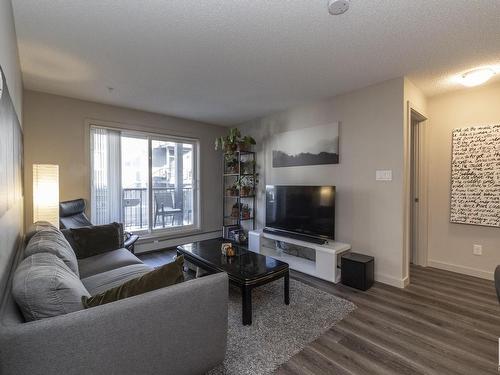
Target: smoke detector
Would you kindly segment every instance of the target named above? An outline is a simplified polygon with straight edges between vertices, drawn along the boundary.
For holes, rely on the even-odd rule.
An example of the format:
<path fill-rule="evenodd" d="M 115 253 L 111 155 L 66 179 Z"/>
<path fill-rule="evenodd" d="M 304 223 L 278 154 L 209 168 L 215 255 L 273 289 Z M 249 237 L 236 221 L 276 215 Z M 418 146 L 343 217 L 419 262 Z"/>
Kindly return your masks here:
<path fill-rule="evenodd" d="M 350 1 L 348 0 L 329 0 L 328 6 L 328 10 L 331 15 L 339 15 L 344 13 L 349 9 L 349 5 Z"/>

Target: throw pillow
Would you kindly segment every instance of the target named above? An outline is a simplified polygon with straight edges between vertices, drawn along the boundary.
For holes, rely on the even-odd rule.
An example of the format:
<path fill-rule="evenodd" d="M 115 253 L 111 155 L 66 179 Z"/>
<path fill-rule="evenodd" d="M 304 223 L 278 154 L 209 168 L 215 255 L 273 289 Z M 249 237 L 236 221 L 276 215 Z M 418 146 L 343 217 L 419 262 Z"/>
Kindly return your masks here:
<path fill-rule="evenodd" d="M 137 278 L 130 280 L 119 286 L 108 290 L 104 292 L 91 297 L 83 296 L 82 301 L 85 308 L 93 307 L 137 295 L 179 283 L 184 281 L 183 268 L 184 260 L 184 256 L 178 256 L 174 262 L 165 265 L 155 270 L 145 274 Z"/>
<path fill-rule="evenodd" d="M 71 228 L 70 230 L 74 245 L 79 258 L 85 258 L 121 248 L 123 247 L 124 236 L 123 235 L 123 225 L 115 222 L 110 224 L 92 226 L 77 228 Z"/>
<path fill-rule="evenodd" d="M 41 253 L 51 253 L 55 255 L 59 258 L 79 277 L 79 272 L 77 259 L 76 255 L 71 246 L 61 232 L 54 227 L 44 227 L 36 232 L 32 237 L 25 249 L 24 256 L 26 258 L 34 254 Z"/>
<path fill-rule="evenodd" d="M 91 296 L 78 277 L 69 268 L 62 260 L 55 255 L 50 253 L 36 253 L 27 258 L 22 261 L 14 273 L 12 291 L 14 299 L 20 308 L 24 317 L 28 321 L 36 320 L 60 315 L 84 309 L 82 302 L 82 296 Z"/>

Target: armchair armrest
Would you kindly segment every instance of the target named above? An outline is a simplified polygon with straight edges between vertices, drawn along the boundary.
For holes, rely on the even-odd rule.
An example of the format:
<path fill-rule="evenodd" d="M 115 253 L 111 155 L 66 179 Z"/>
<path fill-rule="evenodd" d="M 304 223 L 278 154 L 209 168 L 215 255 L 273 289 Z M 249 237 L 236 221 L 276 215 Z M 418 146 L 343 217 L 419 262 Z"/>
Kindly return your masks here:
<path fill-rule="evenodd" d="M 139 236 L 131 233 L 129 232 L 125 232 L 124 247 L 134 253 L 134 247 L 135 243 L 139 238 Z"/>
<path fill-rule="evenodd" d="M 0 373 L 4 375 L 43 374 L 159 374 L 202 374 L 223 361 L 226 347 L 227 332 L 228 279 L 226 273 L 219 273 L 104 305 L 48 319 L 3 327 L 0 337 Z"/>

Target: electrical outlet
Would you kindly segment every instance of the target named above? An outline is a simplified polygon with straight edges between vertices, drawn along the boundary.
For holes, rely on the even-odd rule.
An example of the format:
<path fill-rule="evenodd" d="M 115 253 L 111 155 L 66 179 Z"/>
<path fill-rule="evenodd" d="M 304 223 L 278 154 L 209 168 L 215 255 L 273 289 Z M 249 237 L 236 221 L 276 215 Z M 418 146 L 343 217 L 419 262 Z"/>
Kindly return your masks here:
<path fill-rule="evenodd" d="M 482 245 L 474 244 L 473 247 L 473 255 L 482 255 Z"/>

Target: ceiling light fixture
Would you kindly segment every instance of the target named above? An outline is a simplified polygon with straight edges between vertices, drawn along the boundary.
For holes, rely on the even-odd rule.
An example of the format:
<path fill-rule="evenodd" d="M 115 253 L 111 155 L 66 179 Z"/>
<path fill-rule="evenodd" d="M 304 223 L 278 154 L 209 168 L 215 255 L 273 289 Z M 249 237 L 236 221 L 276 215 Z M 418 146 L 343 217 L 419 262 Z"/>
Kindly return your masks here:
<path fill-rule="evenodd" d="M 329 0 L 328 5 L 328 10 L 331 15 L 340 15 L 346 12 L 349 8 L 350 1 L 348 0 Z"/>
<path fill-rule="evenodd" d="M 463 85 L 467 87 L 471 87 L 483 84 L 493 77 L 495 75 L 495 71 L 490 68 L 481 68 L 475 69 L 470 71 L 463 74 L 459 77 L 459 82 Z"/>

